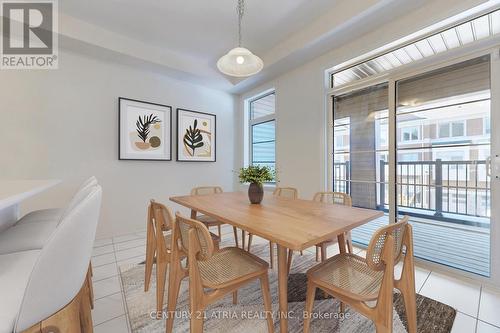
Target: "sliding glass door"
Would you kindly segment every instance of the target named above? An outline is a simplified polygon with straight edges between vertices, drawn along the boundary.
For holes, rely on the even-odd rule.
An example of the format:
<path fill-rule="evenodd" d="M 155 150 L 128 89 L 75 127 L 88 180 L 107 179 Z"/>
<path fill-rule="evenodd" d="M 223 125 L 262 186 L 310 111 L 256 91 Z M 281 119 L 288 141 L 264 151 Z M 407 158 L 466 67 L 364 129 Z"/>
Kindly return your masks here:
<path fill-rule="evenodd" d="M 396 113 L 396 149 L 397 153 L 396 176 L 396 195 L 398 215 L 409 215 L 414 227 L 416 255 L 424 259 L 485 276 L 490 276 L 490 228 L 491 204 L 490 179 L 487 169 L 490 153 L 491 136 L 490 69 L 490 56 L 484 56 L 398 81 L 396 85 L 397 104 Z"/>
<path fill-rule="evenodd" d="M 354 206 L 372 209 L 377 209 L 388 213 L 388 170 L 387 166 L 388 156 L 388 84 L 381 84 L 369 88 L 333 97 L 333 134 L 334 138 L 333 155 L 333 190 L 337 192 L 344 192 L 351 195 Z M 372 233 L 378 226 L 389 223 L 387 215 L 370 224 L 370 228 L 357 229 L 353 234 L 354 240 L 360 243 L 367 244 Z"/>
<path fill-rule="evenodd" d="M 424 71 L 416 71 L 387 78 L 388 82 L 358 89 L 344 88 L 332 95 L 333 123 L 332 138 L 333 152 L 331 189 L 352 195 L 354 206 L 380 210 L 385 213 L 384 217 L 353 230 L 353 242 L 366 246 L 373 232 L 383 224 L 394 222 L 403 215 L 408 215 L 414 231 L 415 256 L 422 259 L 488 278 L 495 274 L 494 283 L 500 284 L 500 271 L 492 273 L 492 261 L 499 261 L 500 236 L 494 222 L 500 213 L 500 205 L 495 205 L 499 181 L 491 177 L 492 153 L 500 145 L 500 131 L 492 131 L 492 124 L 498 124 L 499 113 L 493 109 L 500 107 L 500 59 L 487 54 Z M 496 67 L 496 77 L 491 76 Z"/>

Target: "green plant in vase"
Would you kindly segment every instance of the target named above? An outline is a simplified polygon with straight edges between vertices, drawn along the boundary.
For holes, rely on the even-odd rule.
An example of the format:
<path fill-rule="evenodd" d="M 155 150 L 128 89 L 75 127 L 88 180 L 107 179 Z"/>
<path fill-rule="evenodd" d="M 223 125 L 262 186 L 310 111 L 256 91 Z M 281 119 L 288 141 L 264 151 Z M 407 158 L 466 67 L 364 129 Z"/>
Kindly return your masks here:
<path fill-rule="evenodd" d="M 264 194 L 263 187 L 263 183 L 273 181 L 275 178 L 275 172 L 270 168 L 266 166 L 262 166 L 254 165 L 255 166 L 250 166 L 240 169 L 239 175 L 239 179 L 240 183 L 249 183 L 250 185 L 248 191 L 249 200 L 253 204 L 257 204 L 261 203 Z"/>

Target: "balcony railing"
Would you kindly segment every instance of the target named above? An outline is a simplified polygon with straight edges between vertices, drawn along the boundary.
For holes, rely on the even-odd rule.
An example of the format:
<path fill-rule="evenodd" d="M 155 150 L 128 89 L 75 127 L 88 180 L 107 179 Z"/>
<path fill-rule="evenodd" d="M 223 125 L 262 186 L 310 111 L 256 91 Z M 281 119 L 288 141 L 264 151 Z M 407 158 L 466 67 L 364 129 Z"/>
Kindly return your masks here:
<path fill-rule="evenodd" d="M 402 161 L 397 163 L 396 178 L 397 201 L 398 209 L 412 215 L 433 216 L 433 219 L 446 220 L 465 224 L 478 225 L 484 224 L 490 216 L 490 200 L 489 177 L 486 171 L 486 160 L 452 161 L 437 159 L 433 161 Z M 377 209 L 388 210 L 388 162 L 380 160 L 376 173 L 376 180 L 360 180 L 351 178 L 352 168 L 356 168 L 355 164 L 351 166 L 349 161 L 334 164 L 334 190 L 349 193 L 353 196 L 360 195 L 376 195 Z M 358 182 L 363 183 L 373 183 L 374 193 L 352 193 L 351 185 Z"/>

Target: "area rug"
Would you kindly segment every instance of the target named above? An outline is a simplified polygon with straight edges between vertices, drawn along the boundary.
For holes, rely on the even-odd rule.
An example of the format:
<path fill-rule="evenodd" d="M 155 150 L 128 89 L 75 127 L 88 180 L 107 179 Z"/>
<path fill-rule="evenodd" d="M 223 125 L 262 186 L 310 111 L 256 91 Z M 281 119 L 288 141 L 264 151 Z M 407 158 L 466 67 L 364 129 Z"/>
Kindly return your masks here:
<path fill-rule="evenodd" d="M 217 333 L 243 332 L 262 333 L 267 332 L 261 291 L 259 281 L 254 281 L 238 291 L 238 305 L 233 305 L 231 295 L 210 306 L 205 313 L 204 332 Z M 120 266 L 120 275 L 124 289 L 127 309 L 131 328 L 133 333 L 151 332 L 165 332 L 165 319 L 156 319 L 156 303 L 154 270 L 152 275 L 150 290 L 144 293 L 144 264 Z M 376 332 L 373 323 L 363 316 L 348 307 L 343 315 L 338 315 L 338 300 L 330 298 L 325 298 L 322 293 L 318 293 L 314 306 L 314 316 L 311 322 L 311 332 Z M 313 255 L 305 251 L 303 256 L 295 256 L 289 281 L 289 332 L 298 333 L 303 331 L 303 317 L 305 294 L 304 272 L 315 263 Z M 419 303 L 420 297 L 416 304 L 424 303 L 426 318 L 419 318 L 419 322 L 437 322 L 433 328 L 427 324 L 421 332 L 449 333 L 452 326 L 443 331 L 444 323 L 453 323 L 455 312 L 451 312 L 446 305 L 427 299 Z M 186 278 L 182 283 L 176 311 L 173 332 L 178 333 L 189 332 L 189 306 L 188 283 Z M 402 308 L 397 295 L 395 304 L 393 332 L 398 333 L 408 332 L 405 327 L 404 304 Z M 278 314 L 278 297 L 277 270 L 270 270 L 269 275 L 274 315 Z M 255 245 L 252 249 L 252 253 L 259 255 L 265 260 L 268 255 L 268 245 Z M 274 317 L 275 329 L 279 332 L 279 320 Z"/>

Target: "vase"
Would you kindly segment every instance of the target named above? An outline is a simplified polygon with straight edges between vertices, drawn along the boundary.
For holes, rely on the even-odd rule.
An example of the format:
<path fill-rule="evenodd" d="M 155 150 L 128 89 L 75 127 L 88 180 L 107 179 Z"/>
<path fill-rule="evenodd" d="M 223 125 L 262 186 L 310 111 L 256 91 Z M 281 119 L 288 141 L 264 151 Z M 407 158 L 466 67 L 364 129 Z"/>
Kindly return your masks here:
<path fill-rule="evenodd" d="M 262 184 L 255 183 L 251 183 L 248 189 L 248 195 L 249 199 L 252 204 L 260 204 L 263 199 L 264 193 Z"/>

